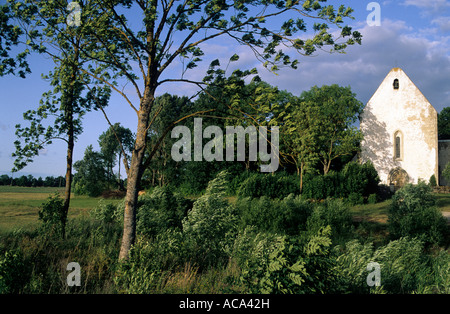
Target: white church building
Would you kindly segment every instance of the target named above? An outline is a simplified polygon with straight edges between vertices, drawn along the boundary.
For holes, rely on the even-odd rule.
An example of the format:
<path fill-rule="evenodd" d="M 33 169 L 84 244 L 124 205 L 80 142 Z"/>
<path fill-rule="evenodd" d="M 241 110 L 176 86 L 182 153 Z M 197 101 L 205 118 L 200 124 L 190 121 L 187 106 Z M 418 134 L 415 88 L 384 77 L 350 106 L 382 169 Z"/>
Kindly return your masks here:
<path fill-rule="evenodd" d="M 420 180 L 429 181 L 431 176 L 434 175 L 438 184 L 444 185 L 444 180 L 439 177 L 450 157 L 450 141 L 438 141 L 437 111 L 401 68 L 393 68 L 388 74 L 366 105 L 360 117 L 360 129 L 365 137 L 361 145 L 360 162 L 371 160 L 378 173 L 382 184 L 390 186 L 400 187 L 407 183 L 416 183 Z"/>

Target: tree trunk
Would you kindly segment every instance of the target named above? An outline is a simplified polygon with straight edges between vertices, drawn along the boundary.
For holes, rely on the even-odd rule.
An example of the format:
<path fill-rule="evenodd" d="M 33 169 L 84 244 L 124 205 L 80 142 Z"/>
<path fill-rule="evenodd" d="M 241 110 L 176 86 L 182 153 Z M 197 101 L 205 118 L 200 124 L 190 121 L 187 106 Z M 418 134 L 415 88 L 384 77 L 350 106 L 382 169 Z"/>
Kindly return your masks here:
<path fill-rule="evenodd" d="M 143 162 L 145 151 L 150 110 L 153 100 L 153 96 L 149 96 L 152 97 L 147 101 L 143 100 L 141 108 L 138 115 L 138 125 L 135 144 L 132 154 L 131 161 L 128 173 L 127 184 L 127 191 L 125 200 L 124 223 L 122 242 L 119 256 L 119 260 L 127 260 L 131 248 L 135 241 L 136 233 L 136 214 L 139 186 L 143 171 Z"/>
<path fill-rule="evenodd" d="M 71 66 L 71 77 L 69 78 L 70 82 L 69 84 L 70 88 L 67 92 L 67 97 L 64 102 L 64 96 L 63 99 L 62 108 L 63 108 L 65 117 L 65 121 L 68 127 L 67 134 L 68 138 L 67 143 L 68 144 L 66 160 L 67 162 L 66 168 L 65 183 L 65 196 L 62 215 L 61 214 L 62 231 L 62 238 L 65 239 L 66 234 L 66 226 L 68 214 L 70 203 L 71 192 L 72 176 L 73 158 L 74 140 L 74 113 L 75 91 L 74 82 L 76 81 L 77 73 L 77 66 L 76 62 L 78 61 L 79 53 L 78 49 L 75 49 L 74 56 L 74 62 Z"/>
<path fill-rule="evenodd" d="M 122 188 L 121 180 L 120 175 L 120 169 L 121 165 L 120 167 L 121 157 L 121 150 L 119 150 L 118 166 L 118 189 L 121 190 Z"/>
<path fill-rule="evenodd" d="M 327 160 L 324 160 L 323 164 L 324 166 L 324 175 L 325 175 L 329 172 L 331 165 L 331 159 Z"/>
<path fill-rule="evenodd" d="M 305 164 L 301 163 L 300 176 L 300 194 L 302 193 L 303 185 L 303 179 L 304 169 L 304 165 Z"/>
<path fill-rule="evenodd" d="M 296 162 L 297 175 L 299 176 L 299 188 L 300 194 L 302 193 L 303 183 L 304 164 L 302 161 L 300 164 L 300 167 L 299 167 Z"/>
<path fill-rule="evenodd" d="M 65 235 L 68 212 L 70 204 L 71 191 L 72 177 L 73 152 L 74 144 L 74 137 L 73 122 L 69 127 L 68 138 L 67 161 L 65 180 L 66 180 L 65 185 L 65 197 L 64 201 L 62 217 L 61 216 L 62 222 L 62 238 L 65 239 Z"/>

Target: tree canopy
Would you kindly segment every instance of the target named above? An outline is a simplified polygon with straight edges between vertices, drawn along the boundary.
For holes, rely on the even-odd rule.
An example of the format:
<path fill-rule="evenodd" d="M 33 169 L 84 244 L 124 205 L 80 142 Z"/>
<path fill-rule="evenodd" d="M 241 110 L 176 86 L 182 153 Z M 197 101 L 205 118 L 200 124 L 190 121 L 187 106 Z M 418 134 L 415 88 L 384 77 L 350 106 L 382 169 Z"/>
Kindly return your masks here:
<path fill-rule="evenodd" d="M 450 139 L 450 107 L 446 107 L 442 109 L 442 110 L 438 115 L 438 136 L 440 140 L 445 140 Z"/>

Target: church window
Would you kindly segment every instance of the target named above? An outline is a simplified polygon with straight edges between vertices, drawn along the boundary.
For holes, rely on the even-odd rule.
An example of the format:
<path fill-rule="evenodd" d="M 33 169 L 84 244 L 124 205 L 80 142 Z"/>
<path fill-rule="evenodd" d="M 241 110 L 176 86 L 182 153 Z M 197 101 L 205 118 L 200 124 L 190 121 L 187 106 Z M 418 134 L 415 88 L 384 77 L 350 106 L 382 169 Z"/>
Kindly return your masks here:
<path fill-rule="evenodd" d="M 401 158 L 401 151 L 400 147 L 401 143 L 401 139 L 399 135 L 397 135 L 395 141 L 396 139 L 395 146 L 395 157 L 396 159 Z"/>
<path fill-rule="evenodd" d="M 397 79 L 395 79 L 393 85 L 394 89 L 398 90 L 399 88 L 399 80 Z"/>
<path fill-rule="evenodd" d="M 399 131 L 397 131 L 394 135 L 394 159 L 397 160 L 401 160 L 403 157 L 403 151 L 402 147 L 403 143 L 402 144 L 403 138 L 402 133 Z"/>

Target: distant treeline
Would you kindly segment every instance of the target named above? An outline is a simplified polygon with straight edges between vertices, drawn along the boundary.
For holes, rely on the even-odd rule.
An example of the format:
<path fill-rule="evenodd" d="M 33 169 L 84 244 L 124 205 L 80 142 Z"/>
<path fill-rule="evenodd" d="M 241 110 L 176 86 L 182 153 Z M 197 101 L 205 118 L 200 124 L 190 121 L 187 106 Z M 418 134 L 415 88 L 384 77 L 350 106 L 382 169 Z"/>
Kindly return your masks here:
<path fill-rule="evenodd" d="M 53 176 L 48 176 L 43 179 L 42 177 L 36 178 L 31 175 L 25 176 L 25 175 L 15 178 L 9 176 L 5 174 L 0 176 L 0 185 L 24 186 L 25 187 L 65 187 L 65 178 L 62 176 L 55 177 Z"/>

